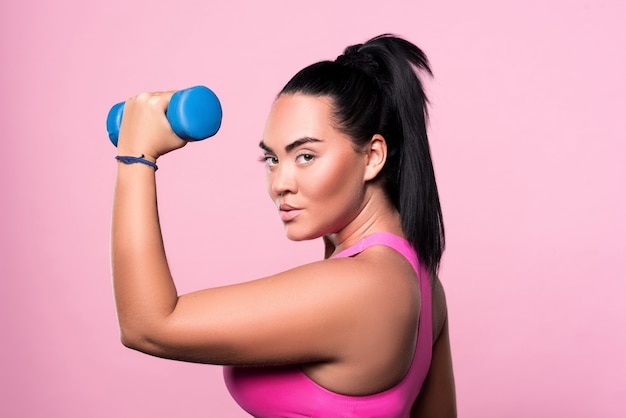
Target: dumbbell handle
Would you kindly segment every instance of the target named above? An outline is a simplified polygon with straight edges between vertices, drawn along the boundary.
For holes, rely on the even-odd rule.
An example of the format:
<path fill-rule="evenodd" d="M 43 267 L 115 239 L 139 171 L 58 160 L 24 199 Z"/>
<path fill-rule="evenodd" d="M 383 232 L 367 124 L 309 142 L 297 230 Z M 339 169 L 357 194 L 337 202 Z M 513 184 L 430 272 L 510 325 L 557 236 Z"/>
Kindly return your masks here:
<path fill-rule="evenodd" d="M 196 86 L 174 92 L 172 96 L 166 112 L 166 116 L 174 132 L 182 139 L 188 141 L 196 141 L 205 139 L 216 134 L 220 127 L 222 116 L 222 108 L 219 100 L 213 91 L 204 86 Z M 108 134 L 112 143 L 117 146 L 120 127 L 125 102 L 115 104 L 110 110 L 106 122 Z"/>

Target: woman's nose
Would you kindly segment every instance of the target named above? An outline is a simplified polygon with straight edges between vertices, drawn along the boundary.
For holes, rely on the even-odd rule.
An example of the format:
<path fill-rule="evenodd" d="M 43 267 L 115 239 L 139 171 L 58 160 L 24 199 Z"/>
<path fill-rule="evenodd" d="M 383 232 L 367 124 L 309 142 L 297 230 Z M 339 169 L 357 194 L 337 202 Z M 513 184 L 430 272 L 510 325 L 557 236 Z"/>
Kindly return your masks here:
<path fill-rule="evenodd" d="M 283 195 L 289 193 L 296 193 L 296 184 L 292 169 L 287 166 L 279 163 L 274 169 L 270 176 L 270 185 L 272 193 L 276 196 Z"/>

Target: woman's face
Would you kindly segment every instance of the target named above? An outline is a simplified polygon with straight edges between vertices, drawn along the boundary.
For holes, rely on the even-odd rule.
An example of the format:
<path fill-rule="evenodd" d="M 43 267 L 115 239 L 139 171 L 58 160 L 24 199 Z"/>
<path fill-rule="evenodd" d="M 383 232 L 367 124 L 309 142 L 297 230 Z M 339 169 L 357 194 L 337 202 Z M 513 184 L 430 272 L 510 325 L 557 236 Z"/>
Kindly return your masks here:
<path fill-rule="evenodd" d="M 267 121 L 261 146 L 267 167 L 267 179 L 268 191 L 278 210 L 285 227 L 287 238 L 294 240 L 311 239 L 338 232 L 355 219 L 364 206 L 365 186 L 364 173 L 368 154 L 357 152 L 349 137 L 333 127 L 332 112 L 332 100 L 325 96 L 320 97 L 301 94 L 280 95 L 273 105 Z"/>

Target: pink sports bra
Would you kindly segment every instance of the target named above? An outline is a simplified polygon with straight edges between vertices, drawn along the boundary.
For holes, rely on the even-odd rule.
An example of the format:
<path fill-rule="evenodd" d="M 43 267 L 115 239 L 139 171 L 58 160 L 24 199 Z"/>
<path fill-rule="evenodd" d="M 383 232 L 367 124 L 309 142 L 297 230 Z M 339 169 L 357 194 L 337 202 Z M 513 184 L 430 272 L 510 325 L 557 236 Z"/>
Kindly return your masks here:
<path fill-rule="evenodd" d="M 416 273 L 419 281 L 421 294 L 421 305 L 415 354 L 408 372 L 398 384 L 391 388 L 379 393 L 363 396 L 351 396 L 335 393 L 320 386 L 303 373 L 298 366 L 259 367 L 224 367 L 224 376 L 227 387 L 235 401 L 245 410 L 256 418 L 275 417 L 293 418 L 297 417 L 350 418 L 374 417 L 397 418 L 409 418 L 411 408 L 420 391 L 429 369 L 432 355 L 432 326 L 431 293 L 429 275 L 425 267 L 421 265 L 411 244 L 402 238 L 382 231 L 366 237 L 351 247 L 337 254 L 332 258 L 353 256 L 374 245 L 388 246 L 401 254 L 409 261 Z"/>

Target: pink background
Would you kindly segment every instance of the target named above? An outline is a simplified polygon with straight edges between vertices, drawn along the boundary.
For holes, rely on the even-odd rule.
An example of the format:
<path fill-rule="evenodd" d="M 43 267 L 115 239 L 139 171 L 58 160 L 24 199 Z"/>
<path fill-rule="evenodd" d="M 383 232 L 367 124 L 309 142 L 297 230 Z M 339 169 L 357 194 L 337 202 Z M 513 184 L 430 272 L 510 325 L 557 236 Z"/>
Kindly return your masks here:
<path fill-rule="evenodd" d="M 623 261 L 626 255 L 626 138 L 623 119 L 626 108 L 626 3 L 618 0 L 502 1 L 251 1 L 26 1 L 0 3 L 0 119 L 2 128 L 0 246 L 0 415 L 10 417 L 244 417 L 223 386 L 220 367 L 179 363 L 153 358 L 123 348 L 119 341 L 110 283 L 109 258 L 110 211 L 116 163 L 103 123 L 111 105 L 144 90 L 175 89 L 205 83 L 217 92 L 224 107 L 223 127 L 217 137 L 162 158 L 158 175 L 162 221 L 171 264 L 181 292 L 258 277 L 321 257 L 321 242 L 289 243 L 265 191 L 262 166 L 255 161 L 265 118 L 275 94 L 291 75 L 307 64 L 339 55 L 344 47 L 384 32 L 398 33 L 421 46 L 429 55 L 436 78 L 427 82 L 432 102 L 431 139 L 449 240 L 440 276 L 447 290 L 460 417 L 626 417 L 625 292 Z"/>

